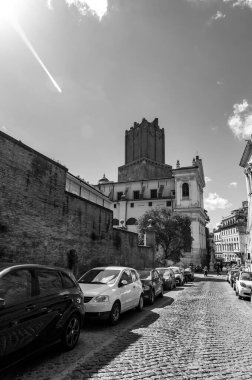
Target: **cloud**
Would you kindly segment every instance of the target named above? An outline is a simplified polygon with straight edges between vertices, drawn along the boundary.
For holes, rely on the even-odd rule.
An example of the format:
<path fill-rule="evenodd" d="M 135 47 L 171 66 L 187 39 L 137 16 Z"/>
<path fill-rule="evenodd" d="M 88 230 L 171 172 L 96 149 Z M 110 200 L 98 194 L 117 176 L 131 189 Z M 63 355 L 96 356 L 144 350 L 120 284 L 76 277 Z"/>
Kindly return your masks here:
<path fill-rule="evenodd" d="M 252 9 L 252 0 L 221 0 L 225 3 L 231 3 L 233 7 L 234 7 L 238 6 L 242 8 L 247 7 L 251 9 Z"/>
<path fill-rule="evenodd" d="M 210 19 L 210 23 L 213 21 L 220 20 L 218 19 L 223 19 L 227 16 L 225 14 L 220 11 L 217 11 L 215 15 L 213 15 Z"/>
<path fill-rule="evenodd" d="M 216 81 L 217 85 L 221 86 L 221 85 L 225 84 L 221 81 L 217 81 L 217 83 Z"/>
<path fill-rule="evenodd" d="M 206 183 L 212 181 L 212 179 L 206 176 L 205 177 L 205 181 Z"/>
<path fill-rule="evenodd" d="M 232 188 L 230 187 L 236 188 L 238 184 L 236 183 L 238 182 L 233 182 L 229 183 L 228 187 L 229 187 Z"/>
<path fill-rule="evenodd" d="M 222 198 L 216 193 L 209 193 L 207 198 L 204 199 L 204 203 L 206 210 L 211 211 L 213 211 L 217 209 L 225 209 L 230 207 L 233 205 L 226 199 Z"/>
<path fill-rule="evenodd" d="M 247 139 L 251 137 L 252 131 L 252 106 L 244 99 L 242 103 L 238 104 L 234 104 L 233 109 L 233 114 L 229 117 L 228 121 L 228 125 L 236 137 L 241 140 L 242 139 Z"/>
<path fill-rule="evenodd" d="M 223 3 L 229 4 L 234 7 L 239 7 L 244 8 L 246 7 L 252 9 L 252 0 L 221 0 L 222 4 Z M 212 5 L 213 3 L 217 3 L 217 0 L 185 0 L 188 2 L 192 4 L 205 4 Z M 218 18 L 220 18 L 219 16 Z"/>
<path fill-rule="evenodd" d="M 88 14 L 91 14 L 98 17 L 100 21 L 104 15 L 106 15 L 108 7 L 108 0 L 65 0 L 66 4 L 70 7 L 75 6 L 80 13 L 80 14 L 84 16 Z M 47 0 L 47 4 L 49 9 L 53 10 L 53 0 Z"/>

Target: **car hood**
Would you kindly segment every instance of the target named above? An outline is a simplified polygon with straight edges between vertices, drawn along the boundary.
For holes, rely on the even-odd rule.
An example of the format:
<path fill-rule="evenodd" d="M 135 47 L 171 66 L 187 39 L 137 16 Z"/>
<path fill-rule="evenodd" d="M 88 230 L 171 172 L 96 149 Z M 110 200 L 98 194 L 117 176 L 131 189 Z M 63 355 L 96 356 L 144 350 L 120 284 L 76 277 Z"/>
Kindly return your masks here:
<path fill-rule="evenodd" d="M 242 282 L 251 287 L 252 287 L 252 281 L 244 280 L 240 280 L 240 282 Z"/>
<path fill-rule="evenodd" d="M 106 295 L 106 293 L 110 293 L 115 290 L 113 289 L 114 283 L 113 285 L 101 284 L 87 284 L 79 283 L 80 286 L 84 294 L 84 296 L 96 296 L 102 294 Z"/>

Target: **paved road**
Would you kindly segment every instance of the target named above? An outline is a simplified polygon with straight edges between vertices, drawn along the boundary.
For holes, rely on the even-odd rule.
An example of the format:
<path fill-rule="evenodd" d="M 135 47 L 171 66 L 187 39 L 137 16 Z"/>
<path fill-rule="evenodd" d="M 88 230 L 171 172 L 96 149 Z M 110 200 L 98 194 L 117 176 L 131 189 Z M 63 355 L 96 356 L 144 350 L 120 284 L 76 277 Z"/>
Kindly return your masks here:
<path fill-rule="evenodd" d="M 124 315 L 120 324 L 115 327 L 109 327 L 104 324 L 88 324 L 82 333 L 80 343 L 73 352 L 59 355 L 56 349 L 49 352 L 29 365 L 24 366 L 22 371 L 10 372 L 2 379 L 37 380 L 80 380 L 89 379 L 100 380 L 137 379 L 216 380 L 228 379 L 243 380 L 252 380 L 252 304 L 248 301 L 238 299 L 229 284 L 225 281 L 225 277 L 211 275 L 206 278 L 199 274 L 196 281 L 174 291 L 166 293 L 164 298 L 157 301 L 153 307 L 148 307 L 141 313 L 130 312 Z"/>

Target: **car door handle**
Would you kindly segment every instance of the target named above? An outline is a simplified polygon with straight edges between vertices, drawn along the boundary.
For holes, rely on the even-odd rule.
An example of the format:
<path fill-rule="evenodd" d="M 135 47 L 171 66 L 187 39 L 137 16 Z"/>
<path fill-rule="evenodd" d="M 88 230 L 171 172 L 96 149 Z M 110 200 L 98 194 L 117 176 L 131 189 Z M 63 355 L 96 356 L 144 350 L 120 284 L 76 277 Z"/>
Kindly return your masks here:
<path fill-rule="evenodd" d="M 31 311 L 35 309 L 36 307 L 36 305 L 34 304 L 30 305 L 29 305 L 24 309 L 27 311 Z"/>

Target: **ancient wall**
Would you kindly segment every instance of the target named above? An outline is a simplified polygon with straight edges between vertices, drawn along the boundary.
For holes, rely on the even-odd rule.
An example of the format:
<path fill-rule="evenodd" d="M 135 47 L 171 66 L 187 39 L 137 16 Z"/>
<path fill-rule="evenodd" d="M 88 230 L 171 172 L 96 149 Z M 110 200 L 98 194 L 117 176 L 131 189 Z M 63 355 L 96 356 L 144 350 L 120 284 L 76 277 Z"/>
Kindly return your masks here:
<path fill-rule="evenodd" d="M 112 211 L 78 196 L 65 191 L 67 170 L 65 167 L 35 151 L 27 146 L 0 131 L 0 261 L 19 263 L 41 263 L 66 267 L 69 263 L 69 251 L 74 250 L 78 253 L 74 263 L 76 274 L 95 265 L 112 265 L 120 263 L 137 265 L 145 260 L 142 249 L 137 248 L 136 234 L 126 233 L 114 233 L 112 225 Z M 151 255 L 151 249 L 145 248 L 144 252 Z"/>

